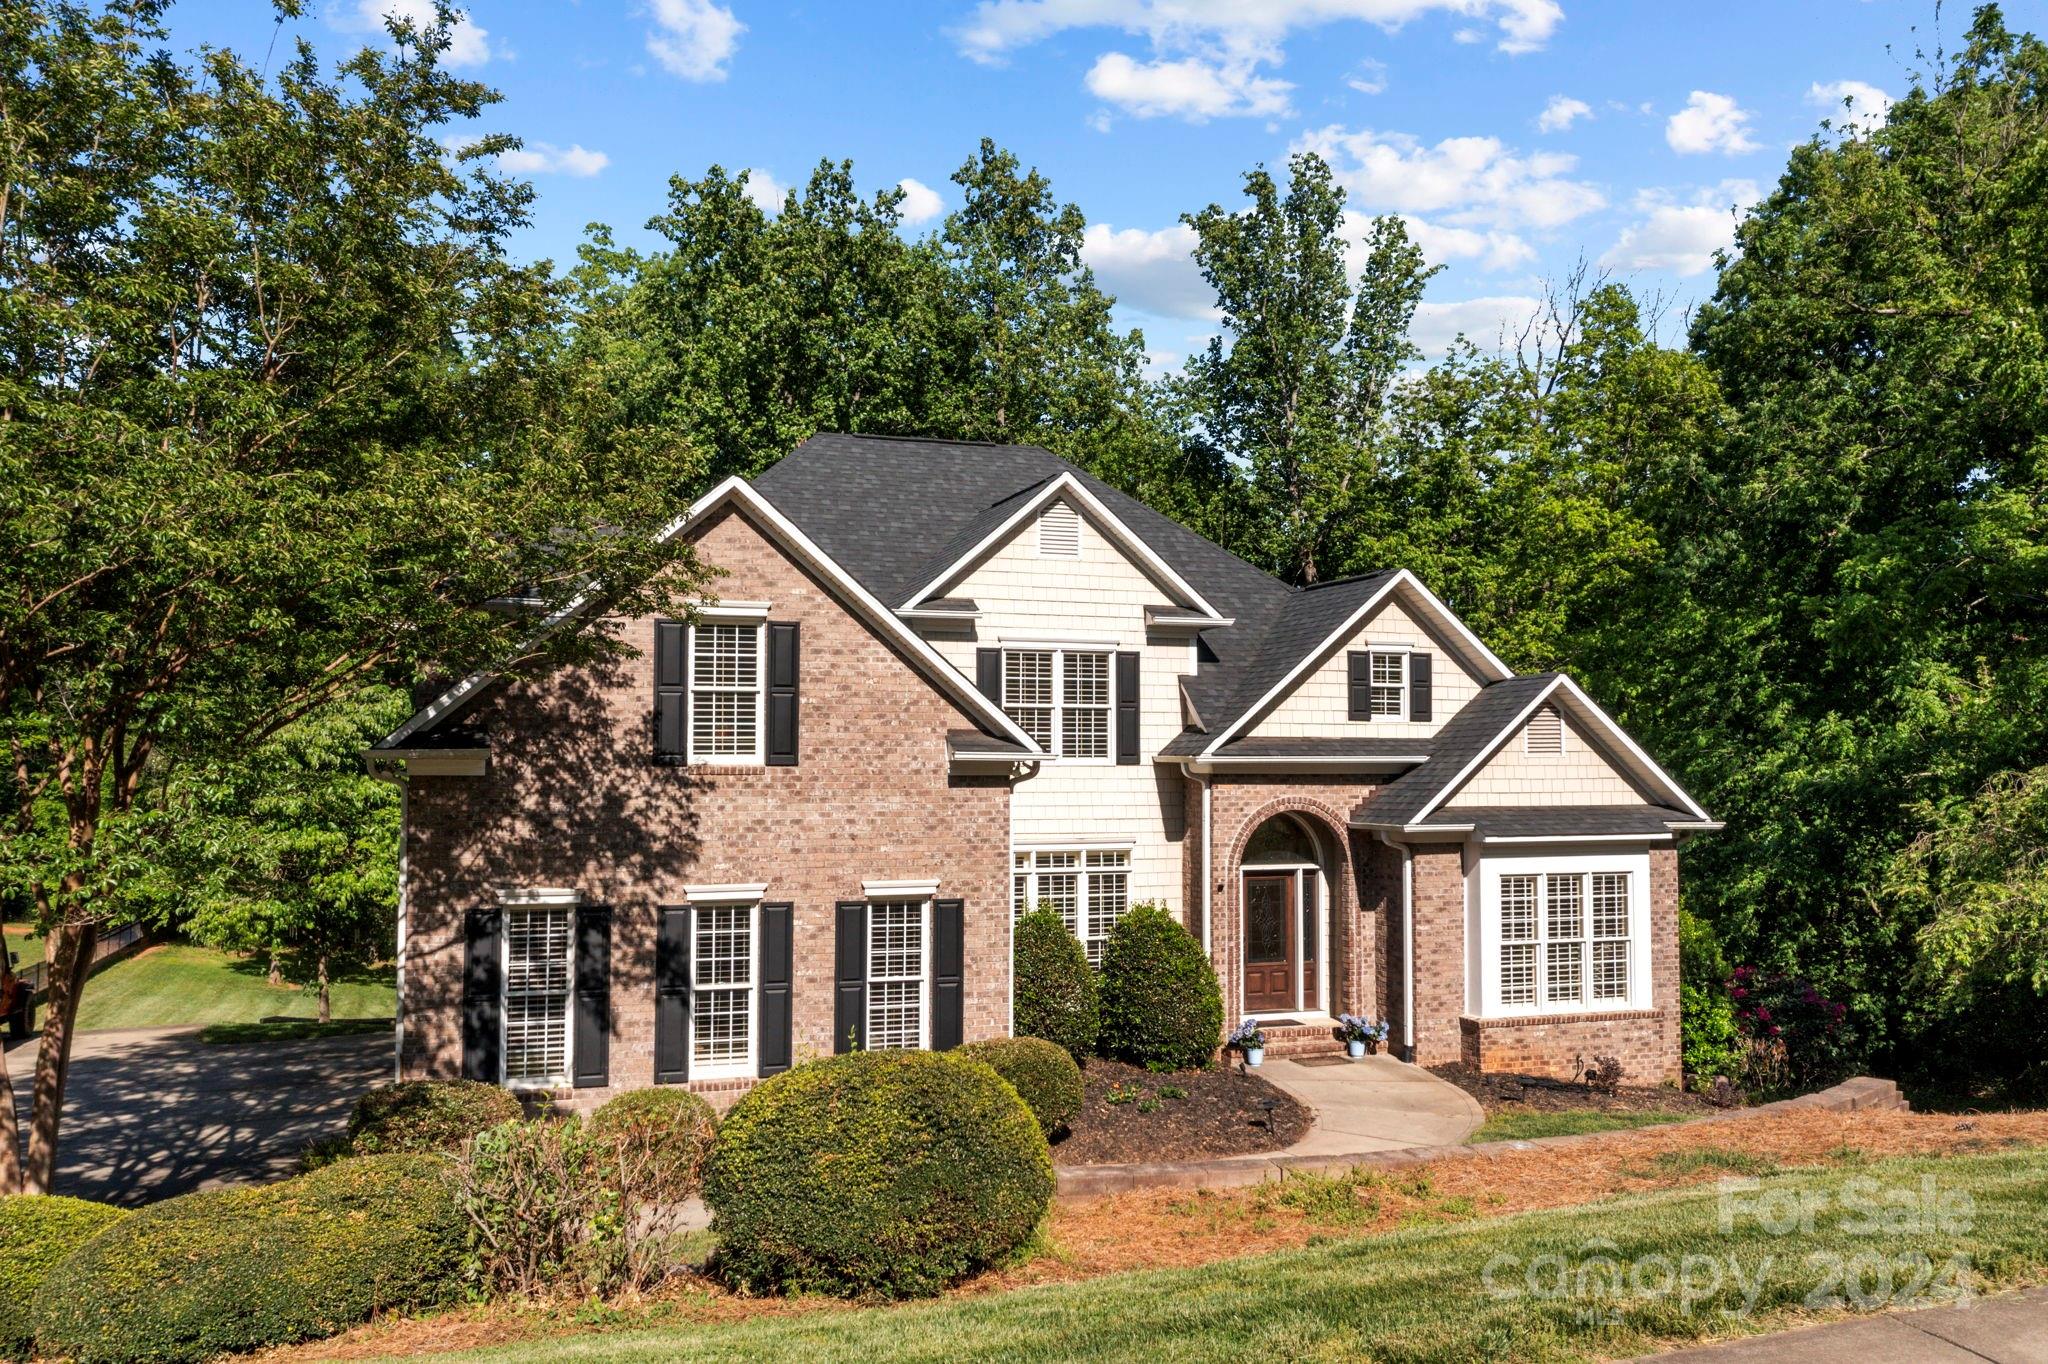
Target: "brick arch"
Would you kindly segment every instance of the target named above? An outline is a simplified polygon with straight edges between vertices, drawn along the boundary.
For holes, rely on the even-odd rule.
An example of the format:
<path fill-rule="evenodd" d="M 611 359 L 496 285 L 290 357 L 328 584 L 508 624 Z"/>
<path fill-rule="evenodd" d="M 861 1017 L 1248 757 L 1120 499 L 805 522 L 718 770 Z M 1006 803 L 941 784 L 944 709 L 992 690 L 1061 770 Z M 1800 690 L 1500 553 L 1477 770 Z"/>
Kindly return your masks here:
<path fill-rule="evenodd" d="M 1353 992 L 1354 956 L 1361 948 L 1355 937 L 1357 898 L 1357 870 L 1352 861 L 1347 815 L 1334 805 L 1306 792 L 1285 792 L 1261 804 L 1243 819 L 1225 848 L 1218 872 L 1223 883 L 1223 912 L 1217 918 L 1229 930 L 1217 947 L 1219 979 L 1223 989 L 1227 1024 L 1233 1026 L 1243 1013 L 1243 897 L 1242 856 L 1253 834 L 1269 820 L 1284 813 L 1297 816 L 1311 825 L 1322 848 L 1329 903 L 1321 909 L 1329 924 L 1329 962 L 1325 964 L 1325 981 L 1319 1008 L 1332 1014 L 1340 1009 L 1359 1011 L 1364 1002 L 1346 997 Z"/>

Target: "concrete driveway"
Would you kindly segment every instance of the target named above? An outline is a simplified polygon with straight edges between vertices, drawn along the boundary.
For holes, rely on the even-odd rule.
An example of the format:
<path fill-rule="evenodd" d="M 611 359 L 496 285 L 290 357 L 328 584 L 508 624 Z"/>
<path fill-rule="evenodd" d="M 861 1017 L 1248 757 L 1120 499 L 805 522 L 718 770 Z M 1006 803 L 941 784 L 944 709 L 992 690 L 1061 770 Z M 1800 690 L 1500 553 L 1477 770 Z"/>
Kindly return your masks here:
<path fill-rule="evenodd" d="M 270 1180 L 290 1175 L 300 1152 L 313 1140 L 343 1130 L 354 1102 L 365 1090 L 392 1077 L 392 1041 L 388 1034 L 270 1043 L 210 1045 L 198 1041 L 196 1028 L 81 1033 L 75 1044 L 59 1144 L 57 1193 L 132 1206 L 203 1187 Z M 7 1047 L 7 1066 L 15 1085 L 17 1113 L 26 1133 L 34 1040 Z"/>

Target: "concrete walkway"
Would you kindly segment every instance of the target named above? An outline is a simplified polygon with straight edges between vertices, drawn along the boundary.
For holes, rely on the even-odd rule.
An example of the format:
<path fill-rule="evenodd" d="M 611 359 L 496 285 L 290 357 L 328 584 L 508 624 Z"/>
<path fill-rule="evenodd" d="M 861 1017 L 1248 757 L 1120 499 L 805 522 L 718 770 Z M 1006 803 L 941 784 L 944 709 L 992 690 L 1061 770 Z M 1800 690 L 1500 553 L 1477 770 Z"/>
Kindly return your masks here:
<path fill-rule="evenodd" d="M 1654 1356 L 1662 1363 L 1699 1360 L 1704 1364 L 1832 1364 L 1845 1360 L 1872 1364 L 2048 1364 L 2048 1288 L 2035 1288 L 2012 1294 L 1981 1298 L 1967 1305 L 1886 1314 Z"/>
<path fill-rule="evenodd" d="M 60 1136 L 56 1193 L 133 1205 L 204 1187 L 281 1178 L 293 1173 L 299 1153 L 314 1139 L 343 1130 L 354 1102 L 366 1089 L 391 1078 L 393 1044 L 388 1033 L 285 1042 L 215 1045 L 199 1042 L 196 1027 L 80 1033 L 75 1040 Z M 14 1082 L 19 1120 L 26 1125 L 35 1042 L 7 1047 L 7 1063 Z"/>
<path fill-rule="evenodd" d="M 1268 1060 L 1257 1073 L 1314 1111 L 1314 1126 L 1304 1139 L 1278 1153 L 1262 1153 L 1237 1159 L 1269 1160 L 1278 1157 L 1334 1157 L 1426 1146 L 1453 1145 L 1464 1141 L 1486 1121 L 1483 1109 L 1467 1092 L 1424 1069 L 1384 1055 L 1373 1055 L 1335 1065 L 1306 1065 L 1294 1059 Z"/>

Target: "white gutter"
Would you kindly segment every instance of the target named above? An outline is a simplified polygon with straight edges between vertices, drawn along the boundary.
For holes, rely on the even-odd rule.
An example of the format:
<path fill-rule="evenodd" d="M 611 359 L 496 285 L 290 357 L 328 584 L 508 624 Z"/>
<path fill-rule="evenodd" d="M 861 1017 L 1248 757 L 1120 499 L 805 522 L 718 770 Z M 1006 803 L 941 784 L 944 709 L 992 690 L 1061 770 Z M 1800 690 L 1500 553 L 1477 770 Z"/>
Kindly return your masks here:
<path fill-rule="evenodd" d="M 1294 755 L 1265 757 L 1228 755 L 1202 758 L 1162 757 L 1157 761 L 1182 763 L 1192 772 L 1199 774 L 1233 770 L 1285 770 L 1376 771 L 1415 766 L 1428 761 L 1427 755 Z"/>

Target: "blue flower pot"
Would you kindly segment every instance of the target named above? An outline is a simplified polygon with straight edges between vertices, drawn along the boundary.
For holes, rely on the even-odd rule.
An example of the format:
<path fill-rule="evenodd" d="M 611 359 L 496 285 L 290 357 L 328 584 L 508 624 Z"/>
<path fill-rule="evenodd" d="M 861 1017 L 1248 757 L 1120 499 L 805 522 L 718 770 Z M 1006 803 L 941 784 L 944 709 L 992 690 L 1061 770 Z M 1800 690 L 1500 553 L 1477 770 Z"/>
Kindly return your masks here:
<path fill-rule="evenodd" d="M 1254 1068 L 1261 1066 L 1263 1062 L 1264 1048 L 1248 1048 L 1244 1050 L 1245 1063 L 1247 1067 Z"/>
<path fill-rule="evenodd" d="M 1356 1059 L 1365 1056 L 1365 1043 L 1361 1040 L 1348 1040 L 1347 1045 L 1347 1050 L 1350 1057 Z"/>

